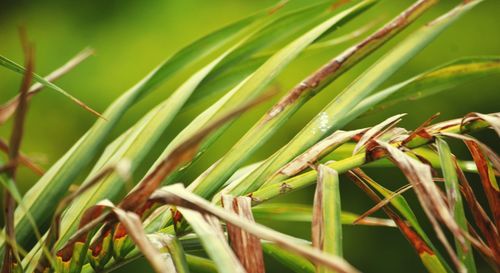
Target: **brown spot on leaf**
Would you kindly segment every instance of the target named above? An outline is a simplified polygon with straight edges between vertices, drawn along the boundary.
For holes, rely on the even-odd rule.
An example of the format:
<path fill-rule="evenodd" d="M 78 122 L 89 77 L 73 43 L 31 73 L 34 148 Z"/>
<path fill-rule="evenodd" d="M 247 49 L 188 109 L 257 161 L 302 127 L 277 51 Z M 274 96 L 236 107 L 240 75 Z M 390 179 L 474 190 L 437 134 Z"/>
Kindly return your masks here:
<path fill-rule="evenodd" d="M 280 186 L 280 194 L 283 194 L 288 192 L 292 190 L 293 188 L 292 186 L 286 183 L 282 183 Z"/>
<path fill-rule="evenodd" d="M 386 150 L 380 147 L 376 141 L 369 141 L 366 145 L 366 151 L 365 156 L 367 164 L 369 162 L 371 162 L 380 159 L 386 156 L 387 154 Z"/>

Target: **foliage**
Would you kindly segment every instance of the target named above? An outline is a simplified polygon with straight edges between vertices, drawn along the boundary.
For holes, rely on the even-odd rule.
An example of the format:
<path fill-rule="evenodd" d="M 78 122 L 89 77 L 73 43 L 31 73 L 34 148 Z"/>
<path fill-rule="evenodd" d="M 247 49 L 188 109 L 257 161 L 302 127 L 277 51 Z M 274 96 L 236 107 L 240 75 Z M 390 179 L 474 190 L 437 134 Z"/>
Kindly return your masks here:
<path fill-rule="evenodd" d="M 186 187 L 176 182 L 191 171 L 190 167 L 229 127 L 230 123 L 260 103 L 273 99 L 272 81 L 301 53 L 336 46 L 338 42 L 323 39 L 330 33 L 360 16 L 376 4 L 376 0 L 344 1 L 321 1 L 308 5 L 296 5 L 294 0 L 281 2 L 274 7 L 247 17 L 200 39 L 173 55 L 113 102 L 101 115 L 52 82 L 90 55 L 86 50 L 46 78 L 34 73 L 34 50 L 23 31 L 24 67 L 0 55 L 1 66 L 24 76 L 19 94 L 0 108 L 0 123 L 13 119 L 11 139 L 1 145 L 9 160 L 0 163 L 0 180 L 5 189 L 4 228 L 1 244 L 3 256 L 2 272 L 70 272 L 110 271 L 143 254 L 156 272 L 265 272 L 264 252 L 296 272 L 359 272 L 343 255 L 343 224 L 397 228 L 407 240 L 429 272 L 477 272 L 474 250 L 497 271 L 500 265 L 500 216 L 498 176 L 500 161 L 494 150 L 467 134 L 490 128 L 500 135 L 500 114 L 471 113 L 462 118 L 433 124 L 434 116 L 412 131 L 397 126 L 405 114 L 395 115 L 371 127 L 347 131 L 341 130 L 357 117 L 441 92 L 471 79 L 500 72 L 500 56 L 466 57 L 429 70 L 376 92 L 381 85 L 435 39 L 439 34 L 482 1 L 465 1 L 446 13 L 411 32 L 358 76 L 283 147 L 275 147 L 274 154 L 250 166 L 244 165 L 305 103 L 416 20 L 437 1 L 419 0 L 377 30 L 333 58 L 286 93 L 217 161 L 194 181 L 186 181 Z M 91 128 L 22 197 L 16 185 L 18 165 L 23 164 L 38 172 L 40 168 L 20 152 L 28 101 L 44 87 L 57 91 L 99 117 Z M 163 82 L 171 81 L 183 71 L 192 71 L 173 93 L 112 141 L 108 141 L 110 133 L 128 110 Z M 145 175 L 137 181 L 134 176 L 162 135 L 183 110 L 221 94 L 223 90 L 229 90 L 195 118 L 171 141 Z M 340 174 L 344 174 L 376 203 L 373 208 L 360 215 L 340 210 L 349 200 L 342 199 Z M 409 181 L 403 188 L 391 191 L 362 171 L 365 166 L 398 167 Z M 290 236 L 258 223 L 262 219 L 273 221 L 294 221 L 311 222 L 311 242 Z M 316 188 L 313 207 L 290 203 L 266 203 L 271 200 L 314 184 Z M 479 173 L 491 217 L 483 207 L 463 171 Z M 467 145 L 475 165 L 453 156 L 448 139 L 459 139 Z M 403 194 L 413 189 L 427 219 L 419 219 Z M 71 184 L 81 175 L 86 177 L 77 191 L 67 194 Z M 381 209 L 389 218 L 370 217 Z M 132 182 L 138 182 L 125 195 L 121 192 Z M 422 227 L 424 221 L 429 221 L 432 233 Z M 342 39 L 348 40 L 360 34 L 353 32 Z M 334 155 L 341 160 L 330 160 Z"/>

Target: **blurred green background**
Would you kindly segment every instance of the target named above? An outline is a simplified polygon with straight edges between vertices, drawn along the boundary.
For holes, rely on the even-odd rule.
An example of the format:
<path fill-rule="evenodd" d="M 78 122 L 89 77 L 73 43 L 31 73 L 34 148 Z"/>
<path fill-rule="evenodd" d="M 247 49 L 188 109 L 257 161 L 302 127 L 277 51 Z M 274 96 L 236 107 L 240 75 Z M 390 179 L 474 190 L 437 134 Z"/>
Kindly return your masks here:
<path fill-rule="evenodd" d="M 154 0 L 144 1 L 122 0 L 92 0 L 80 1 L 48 0 L 44 1 L 0 0 L 0 53 L 22 64 L 22 55 L 17 30 L 20 25 L 27 27 L 30 39 L 36 43 L 36 72 L 45 75 L 62 64 L 83 48 L 91 46 L 97 53 L 56 83 L 99 111 L 103 111 L 112 100 L 138 81 L 158 64 L 188 43 L 227 24 L 274 4 L 272 0 Z M 446 62 L 465 56 L 500 55 L 500 0 L 489 0 L 480 5 L 457 22 L 385 84 L 389 85 Z M 46 90 L 32 100 L 26 126 L 26 136 L 22 150 L 47 169 L 94 123 L 94 117 L 51 90 Z M 401 125 L 409 129 L 416 127 L 434 113 L 441 112 L 440 120 L 458 117 L 473 111 L 485 113 L 499 111 L 500 93 L 498 75 L 475 80 L 432 97 L 402 104 L 384 111 L 370 114 L 351 123 L 348 128 L 356 128 L 371 125 L 397 113 L 409 113 Z M 421 272 L 425 270 L 409 245 L 398 231 L 385 228 L 345 227 L 345 258 L 364 272 Z M 282 128 L 250 161 L 255 161 L 264 158 L 289 140 L 314 115 L 364 69 L 412 30 L 451 8 L 460 1 L 444 0 L 429 11 L 415 24 L 336 81 L 313 99 Z M 305 54 L 294 61 L 279 77 L 275 83 L 283 93 L 318 67 L 354 42 L 354 40 L 336 47 Z M 188 182 L 225 152 L 238 138 L 268 107 L 269 103 L 243 116 L 203 157 L 184 181 Z M 381 25 L 413 2 L 409 0 L 386 0 L 329 36 L 333 37 L 347 33 L 369 22 Z M 147 98 L 132 108 L 114 132 L 116 136 L 172 91 L 178 83 L 174 82 L 160 87 Z M 207 105 L 200 105 L 181 114 L 169 128 L 155 150 L 135 177 L 139 177 L 175 134 Z M 342 192 L 343 209 L 360 213 L 374 205 L 343 177 Z M 4 69 L 0 69 L 0 102 L 4 102 L 16 94 L 20 83 L 20 76 Z M 398 188 L 405 181 L 396 169 L 382 170 L 367 169 L 369 173 L 392 189 Z M 289 234 L 309 239 L 309 226 L 304 224 L 266 223 Z M 36 180 L 36 176 L 25 170 L 21 170 L 20 187 L 24 193 Z M 311 202 L 312 193 L 312 189 L 284 197 L 305 203 Z M 483 133 L 479 136 L 498 151 L 498 139 L 492 133 Z M 268 258 L 269 272 L 289 272 Z M 0 136 L 5 139 L 9 136 L 10 123 L 0 128 Z M 464 147 L 457 142 L 454 147 L 458 154 L 467 159 Z M 142 260 L 134 263 L 137 268 L 150 269 Z M 488 271 L 482 264 L 482 272 Z M 301 0 L 306 4 L 313 1 Z"/>

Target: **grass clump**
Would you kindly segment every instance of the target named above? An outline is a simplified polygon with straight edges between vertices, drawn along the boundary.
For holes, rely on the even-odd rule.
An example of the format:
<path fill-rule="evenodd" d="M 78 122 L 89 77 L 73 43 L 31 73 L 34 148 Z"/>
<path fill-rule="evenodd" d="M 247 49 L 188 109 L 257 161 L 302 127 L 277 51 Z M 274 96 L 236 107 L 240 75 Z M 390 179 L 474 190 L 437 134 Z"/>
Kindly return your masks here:
<path fill-rule="evenodd" d="M 435 94 L 473 78 L 500 72 L 500 57 L 466 57 L 437 67 L 378 91 L 381 85 L 428 45 L 444 30 L 482 1 L 464 1 L 448 12 L 412 31 L 358 76 L 284 146 L 275 148 L 272 155 L 250 166 L 245 166 L 248 159 L 264 144 L 309 100 L 412 23 L 436 3 L 432 0 L 419 0 L 391 20 L 320 67 L 277 100 L 270 86 L 274 80 L 300 53 L 332 47 L 368 31 L 367 26 L 338 40 L 324 41 L 323 37 L 360 16 L 376 4 L 375 0 L 320 2 L 304 6 L 282 3 L 236 22 L 202 38 L 174 54 L 118 98 L 101 114 L 74 97 L 53 82 L 91 54 L 87 49 L 50 75 L 43 77 L 35 73 L 33 45 L 22 34 L 26 62 L 22 66 L 0 55 L 0 65 L 24 76 L 19 94 L 0 107 L 0 123 L 14 119 L 10 141 L 2 141 L 2 149 L 8 154 L 7 161 L 1 162 L 0 179 L 5 190 L 4 211 L 5 226 L 1 243 L 2 272 L 110 272 L 143 254 L 156 272 L 265 272 L 264 252 L 296 272 L 359 272 L 343 253 L 342 224 L 380 226 L 399 229 L 429 272 L 477 272 L 475 251 L 497 271 L 500 263 L 498 228 L 500 219 L 498 176 L 500 161 L 496 152 L 469 134 L 489 128 L 500 134 L 500 114 L 471 113 L 455 120 L 434 123 L 435 115 L 411 131 L 397 126 L 405 115 L 400 113 L 368 128 L 344 131 L 344 127 L 362 115 Z M 29 99 L 45 87 L 57 91 L 99 117 L 91 128 L 45 173 L 20 151 Z M 190 166 L 227 130 L 232 122 L 257 105 L 268 100 L 275 102 L 247 132 L 241 132 L 239 139 L 226 153 L 195 180 L 178 183 L 191 170 Z M 108 141 L 109 134 L 130 108 L 162 83 L 187 70 L 193 71 L 173 93 L 112 141 Z M 221 90 L 229 90 L 177 134 L 142 178 L 134 176 L 163 134 L 182 110 L 221 94 Z M 375 203 L 373 208 L 360 215 L 341 210 L 346 202 L 339 187 L 343 173 Z M 409 183 L 394 192 L 370 177 L 362 168 L 374 166 L 385 168 L 398 167 Z M 290 236 L 258 223 L 254 220 L 311 222 L 311 242 Z M 270 200 L 312 185 L 316 185 L 313 206 L 291 203 L 266 203 Z M 41 174 L 37 183 L 22 197 L 16 186 L 16 170 L 21 163 Z M 463 171 L 479 174 L 489 209 L 482 208 Z M 449 139 L 464 141 L 474 162 L 456 159 L 448 143 Z M 413 190 L 427 219 L 419 219 L 404 195 Z M 82 175 L 86 177 L 76 191 L 67 194 L 71 184 Z M 126 184 L 136 184 L 126 195 L 121 194 Z M 386 214 L 386 218 L 370 216 L 379 210 Z M 284 44 L 279 49 L 269 49 L 274 44 Z M 423 221 L 428 221 L 430 229 L 423 229 Z M 340 160 L 330 160 L 333 155 L 340 156 Z M 207 255 L 200 255 L 200 246 Z"/>

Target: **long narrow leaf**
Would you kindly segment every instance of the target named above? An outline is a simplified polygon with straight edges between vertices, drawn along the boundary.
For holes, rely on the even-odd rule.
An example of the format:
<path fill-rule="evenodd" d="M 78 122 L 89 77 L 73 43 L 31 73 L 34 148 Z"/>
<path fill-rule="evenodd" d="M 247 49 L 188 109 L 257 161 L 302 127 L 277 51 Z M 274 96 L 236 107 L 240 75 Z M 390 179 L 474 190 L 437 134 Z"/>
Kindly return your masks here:
<path fill-rule="evenodd" d="M 303 258 L 298 255 L 289 252 L 285 250 L 274 244 L 264 244 L 263 249 L 266 254 L 272 257 L 286 267 L 290 268 L 292 270 L 297 273 L 314 273 L 315 269 L 313 265 L 308 260 Z"/>
<path fill-rule="evenodd" d="M 263 164 L 264 167 L 256 169 L 257 176 L 250 176 L 253 180 L 245 184 L 252 184 L 247 188 L 256 188 L 263 184 L 269 177 L 269 175 L 292 158 L 305 150 L 325 136 L 328 133 L 338 129 L 354 118 L 349 112 L 378 86 L 411 58 L 419 52 L 432 41 L 445 29 L 455 21 L 464 13 L 469 10 L 481 1 L 471 1 L 460 5 L 448 13 L 421 28 L 401 42 L 387 54 L 380 59 L 343 91 L 327 106 L 284 147 L 278 153 L 269 164 Z"/>
<path fill-rule="evenodd" d="M 430 70 L 413 77 L 405 81 L 394 85 L 372 95 L 368 97 L 361 102 L 351 111 L 350 115 L 357 116 L 364 112 L 376 109 L 384 109 L 401 102 L 407 100 L 413 101 L 433 95 L 472 79 L 500 72 L 500 59 L 497 57 L 472 57 L 457 60 Z"/>
<path fill-rule="evenodd" d="M 337 14 L 332 15 L 325 21 L 312 29 L 286 46 L 275 54 L 268 60 L 253 74 L 247 79 L 243 85 L 239 87 L 235 94 L 228 100 L 214 116 L 218 116 L 232 107 L 239 104 L 246 99 L 250 98 L 261 92 L 270 81 L 275 78 L 280 71 L 297 56 L 303 50 L 310 44 L 323 34 L 329 30 L 334 26 L 339 24 L 353 17 L 373 4 L 374 0 L 365 0 L 348 9 Z M 220 187 L 224 180 L 217 180 L 212 183 L 201 183 L 194 191 L 207 197 L 213 195 Z"/>
<path fill-rule="evenodd" d="M 197 41 L 183 49 L 166 61 L 137 84 L 122 95 L 110 105 L 104 114 L 108 121 L 98 120 L 82 138 L 74 144 L 72 148 L 52 166 L 40 180 L 28 191 L 23 200 L 37 222 L 41 224 L 46 223 L 49 218 L 45 216 L 55 209 L 56 201 L 60 199 L 80 172 L 97 154 L 108 134 L 125 112 L 142 97 L 147 94 L 161 83 L 170 78 L 177 72 L 192 66 L 197 61 L 225 45 L 230 38 L 258 17 L 253 16 L 235 23 Z M 18 239 L 22 244 L 26 244 L 30 237 L 30 227 L 24 212 L 19 210 L 16 213 L 16 224 Z"/>
<path fill-rule="evenodd" d="M 373 4 L 373 0 L 366 0 L 336 15 L 332 15 L 325 21 L 293 41 L 275 54 L 260 67 L 250 76 L 229 92 L 222 98 L 208 109 L 201 114 L 194 120 L 169 144 L 160 157 L 170 153 L 173 148 L 185 139 L 198 132 L 203 125 L 229 111 L 238 105 L 262 92 L 269 82 L 274 79 L 281 70 L 296 57 L 305 48 L 323 34 L 336 25 L 343 21 L 351 18 L 355 15 Z M 219 180 L 214 184 L 200 183 L 192 190 L 207 197 L 211 196 L 226 182 L 223 180 Z M 206 141 L 201 150 L 205 149 L 218 136 L 217 131 L 213 137 Z M 165 219 L 159 218 L 150 222 L 154 223 Z M 150 173 L 159 161 L 157 161 L 150 170 Z M 168 181 L 173 181 L 175 175 Z"/>
<path fill-rule="evenodd" d="M 407 218 L 409 223 L 405 222 L 400 216 L 389 207 L 382 207 L 382 209 L 395 223 L 399 229 L 416 251 L 425 267 L 432 273 L 452 272 L 446 262 L 432 244 L 417 222 L 411 210 L 408 206 L 401 206 L 401 202 L 392 202 L 392 205 L 404 216 L 410 212 L 413 217 Z M 375 202 L 379 203 L 383 200 L 370 188 L 365 184 L 367 183 L 373 186 L 377 190 L 382 187 L 365 174 L 360 169 L 356 169 L 348 173 L 348 175 L 355 184 L 361 189 Z M 382 195 L 386 195 L 387 191 L 381 191 Z M 400 198 L 405 202 L 401 195 L 396 196 Z"/>
<path fill-rule="evenodd" d="M 179 210 L 199 237 L 207 252 L 207 253 L 217 266 L 220 273 L 247 273 L 243 267 L 239 262 L 237 258 L 225 240 L 220 224 L 215 217 L 207 215 L 203 215 L 195 211 L 187 209 L 179 208 Z"/>
<path fill-rule="evenodd" d="M 45 77 L 44 78 L 47 82 L 52 82 L 71 70 L 83 61 L 93 54 L 93 49 L 86 48 L 80 52 L 62 66 Z M 14 112 L 17 107 L 19 103 L 19 96 L 16 96 L 0 107 L 0 124 L 5 123 Z M 36 94 L 43 89 L 44 85 L 37 83 L 30 87 L 28 95 L 28 100 L 32 98 Z"/>
<path fill-rule="evenodd" d="M 257 237 L 246 232 L 238 227 L 228 223 L 226 227 L 231 246 L 233 250 L 247 272 L 264 273 L 265 269 L 262 247 L 260 241 Z M 224 195 L 222 197 L 224 208 L 228 211 L 247 219 L 250 224 L 254 223 L 254 220 L 251 209 L 251 200 L 247 197 L 235 197 Z"/>
<path fill-rule="evenodd" d="M 334 255 L 342 257 L 343 253 L 341 214 L 341 205 L 339 185 L 339 178 L 337 172 L 323 165 L 318 165 L 318 180 L 315 193 L 312 226 L 312 238 L 313 246 L 324 252 Z M 334 272 L 322 266 L 318 266 L 316 272 L 319 273 L 329 273 Z"/>
<path fill-rule="evenodd" d="M 60 87 L 48 81 L 43 77 L 33 72 L 33 79 L 38 82 L 49 88 L 58 92 L 68 98 L 75 103 L 87 111 L 99 117 L 104 118 L 101 114 L 88 106 L 84 103 L 67 92 Z M 5 67 L 17 73 L 24 74 L 26 70 L 24 67 L 9 59 L 1 55 L 0 56 L 0 65 Z"/>
<path fill-rule="evenodd" d="M 236 215 L 228 213 L 224 210 L 215 206 L 197 195 L 185 190 L 181 184 L 176 184 L 171 186 L 167 186 L 162 188 L 153 194 L 152 199 L 161 200 L 168 204 L 173 204 L 179 206 L 186 206 L 197 209 L 216 216 L 234 225 L 238 226 L 244 230 L 262 239 L 271 241 L 276 243 L 292 252 L 299 254 L 311 260 L 316 264 L 321 264 L 335 270 L 342 272 L 357 272 L 357 270 L 344 260 L 339 257 L 325 254 L 313 248 L 297 244 L 292 238 L 256 223 L 252 225 L 248 225 L 248 221 Z"/>
<path fill-rule="evenodd" d="M 346 71 L 360 60 L 367 56 L 377 48 L 396 34 L 406 26 L 413 21 L 435 1 L 419 1 L 389 23 L 359 43 L 334 58 L 306 79 L 298 84 L 273 106 L 233 147 L 221 160 L 209 176 L 205 179 L 207 184 L 211 184 L 215 181 L 224 180 L 234 171 L 274 133 L 294 113 L 309 99 L 315 94 L 325 88 L 330 83 Z M 254 174 L 242 181 L 241 184 L 231 189 L 231 194 L 236 195 L 240 195 L 250 190 L 256 189 L 257 185 L 248 185 L 255 181 L 256 177 L 273 159 L 269 158 L 266 163 L 259 167 L 259 171 L 255 171 Z M 281 167 L 288 162 L 284 162 Z M 297 155 L 289 155 L 293 157 Z"/>
<path fill-rule="evenodd" d="M 458 180 L 453 161 L 453 156 L 447 143 L 439 137 L 436 142 L 442 166 L 443 175 L 445 182 L 446 190 L 448 198 L 448 203 L 452 210 L 454 219 L 463 230 L 468 230 L 468 222 L 466 218 L 459 187 Z M 458 256 L 467 269 L 467 271 L 473 273 L 477 271 L 476 268 L 471 246 L 470 242 L 466 242 L 463 246 L 456 242 L 456 249 Z"/>
<path fill-rule="evenodd" d="M 199 84 L 212 70 L 217 65 L 230 53 L 261 27 L 261 23 L 256 23 L 256 25 L 247 27 L 230 40 L 235 40 L 236 44 L 226 51 L 220 56 L 193 75 L 184 83 L 167 99 L 143 117 L 123 139 L 116 140 L 121 146 L 116 145 L 117 149 L 107 160 L 101 160 L 107 165 L 102 165 L 101 168 L 105 166 L 124 159 L 129 159 L 131 163 L 131 171 L 135 170 L 173 119 L 178 113 L 191 94 Z M 121 179 L 119 175 L 111 174 L 101 183 L 93 189 L 80 196 L 67 211 L 62 223 L 61 241 L 58 246 L 63 245 L 69 234 L 75 230 L 77 221 L 84 209 L 104 198 L 110 198 L 116 196 L 119 192 L 121 187 L 119 187 Z M 93 177 L 98 169 L 94 168 L 94 172 L 90 173 L 88 177 Z M 103 156 L 108 158 L 108 153 Z"/>
<path fill-rule="evenodd" d="M 275 221 L 298 222 L 312 222 L 312 206 L 299 204 L 287 203 L 266 203 L 253 207 L 252 210 L 255 219 L 259 221 Z M 353 222 L 360 217 L 359 215 L 351 212 L 342 211 L 340 217 L 341 223 L 344 225 L 363 225 L 372 226 L 395 227 L 394 221 L 388 219 L 371 217 L 367 217 L 356 223 Z"/>

